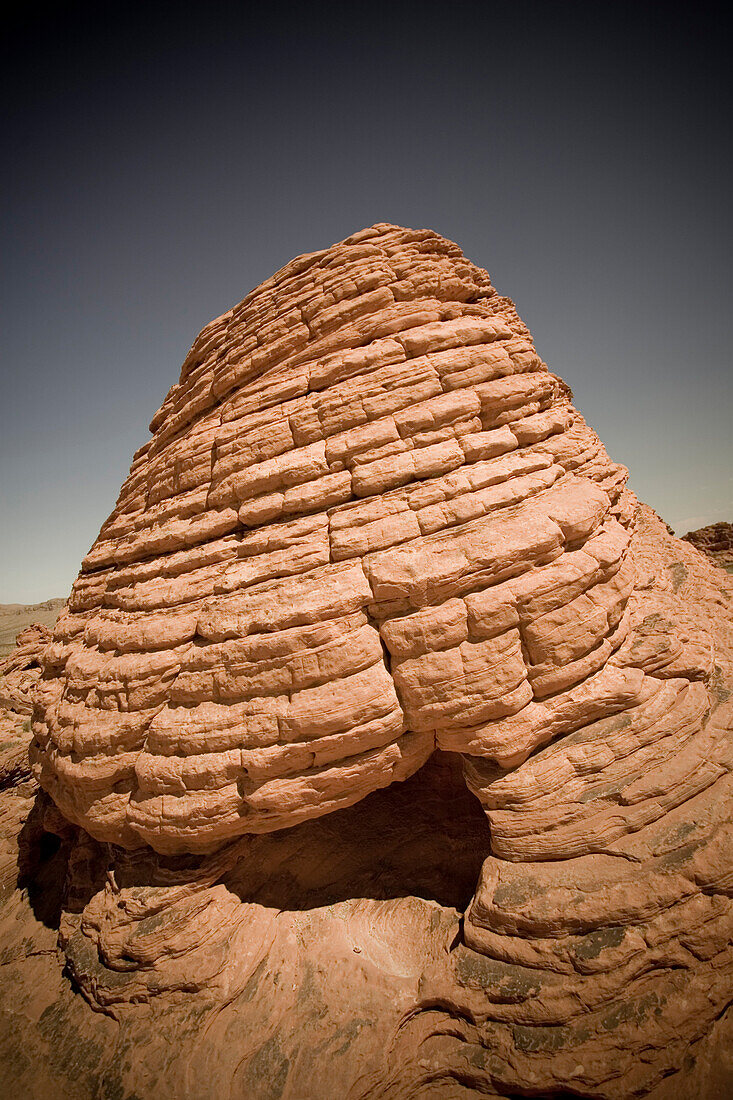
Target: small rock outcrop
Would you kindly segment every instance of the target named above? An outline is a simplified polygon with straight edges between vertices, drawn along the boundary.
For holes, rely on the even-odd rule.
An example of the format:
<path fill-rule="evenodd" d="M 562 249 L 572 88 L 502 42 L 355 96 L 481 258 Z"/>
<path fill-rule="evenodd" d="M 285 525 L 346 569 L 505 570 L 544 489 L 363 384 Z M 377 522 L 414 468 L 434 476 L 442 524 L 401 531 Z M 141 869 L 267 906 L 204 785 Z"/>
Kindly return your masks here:
<path fill-rule="evenodd" d="M 678 540 L 626 488 L 626 475 L 571 403 L 571 392 L 543 363 L 514 307 L 455 245 L 434 233 L 380 224 L 320 252 L 293 261 L 200 333 L 137 454 L 113 512 L 87 557 L 45 654 L 35 696 L 32 759 L 40 786 L 38 827 L 58 835 L 66 859 L 57 927 L 69 974 L 89 1001 L 132 1031 L 140 1005 L 180 1035 L 196 1035 L 171 1070 L 161 1046 L 159 1078 L 129 1074 L 114 1095 L 213 1095 L 321 1096 L 335 1085 L 349 1098 L 509 1096 L 665 1097 L 667 1079 L 694 1085 L 690 1060 L 704 1055 L 733 998 L 733 617 L 730 581 Z M 89 1025 L 68 1005 L 69 1032 Z"/>
<path fill-rule="evenodd" d="M 733 570 L 733 524 L 726 522 L 718 522 L 688 533 L 682 537 L 718 564 L 729 570 Z"/>
<path fill-rule="evenodd" d="M 32 623 L 17 634 L 15 648 L 5 657 L 0 659 L 0 707 L 17 713 L 31 715 L 33 708 L 32 692 L 41 675 L 42 653 L 51 640 L 51 631 L 44 624 Z"/>

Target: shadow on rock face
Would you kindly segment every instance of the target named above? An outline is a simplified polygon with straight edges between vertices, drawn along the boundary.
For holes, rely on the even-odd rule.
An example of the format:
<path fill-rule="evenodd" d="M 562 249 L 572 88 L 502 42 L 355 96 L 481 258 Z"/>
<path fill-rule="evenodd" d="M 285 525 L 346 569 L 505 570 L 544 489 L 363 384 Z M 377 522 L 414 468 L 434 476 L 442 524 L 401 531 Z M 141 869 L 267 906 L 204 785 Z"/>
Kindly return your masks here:
<path fill-rule="evenodd" d="M 490 849 L 489 826 L 479 803 L 465 786 L 459 757 L 438 752 L 410 779 L 373 793 L 355 806 L 283 831 L 250 837 L 237 864 L 222 879 L 227 888 L 244 901 L 284 910 L 308 910 L 358 898 L 384 900 L 412 895 L 463 911 L 471 900 L 480 868 Z"/>
<path fill-rule="evenodd" d="M 488 822 L 477 800 L 465 787 L 459 756 L 438 752 L 408 781 L 377 791 L 353 807 L 274 833 L 244 837 L 222 854 L 224 871 L 219 881 L 241 901 L 283 911 L 306 911 L 357 899 L 386 900 L 414 896 L 462 911 L 469 905 L 483 861 L 491 850 Z M 63 912 L 80 914 L 97 890 L 102 888 L 111 855 L 122 888 L 154 888 L 198 878 L 211 857 L 188 856 L 160 857 L 147 848 L 125 853 L 98 844 L 82 831 L 64 824 L 47 795 L 39 793 L 19 835 L 18 887 L 27 891 L 29 903 L 38 921 L 58 931 Z"/>
<path fill-rule="evenodd" d="M 46 830 L 44 823 L 47 796 L 41 794 L 36 797 L 32 808 L 18 836 L 18 888 L 26 890 L 30 906 L 37 920 L 48 927 L 58 930 L 63 906 L 68 865 L 69 845 L 59 836 Z"/>
<path fill-rule="evenodd" d="M 129 853 L 116 849 L 115 870 L 117 885 L 123 889 L 158 888 L 196 881 L 219 882 L 243 902 L 283 911 L 305 911 L 356 899 L 383 900 L 415 896 L 463 911 L 471 900 L 482 864 L 490 850 L 489 825 L 477 799 L 466 789 L 459 756 L 438 752 L 414 775 L 406 781 L 372 793 L 356 805 L 293 827 L 265 834 L 245 836 L 211 856 L 162 856 L 146 847 Z"/>
<path fill-rule="evenodd" d="M 17 888 L 26 891 L 30 907 L 37 920 L 47 927 L 59 931 L 64 914 L 80 914 L 103 882 L 107 861 L 105 849 L 82 830 L 66 822 L 47 795 L 41 791 L 36 795 L 31 809 L 18 835 Z"/>
<path fill-rule="evenodd" d="M 479 872 L 490 846 L 488 824 L 478 802 L 465 788 L 459 758 L 438 753 L 409 780 L 370 795 L 355 806 L 283 831 L 259 836 L 245 836 L 209 856 L 163 856 L 146 847 L 131 852 L 99 845 L 79 829 L 68 857 L 67 894 L 61 919 L 61 941 L 73 982 L 94 1006 L 115 1014 L 120 1005 L 155 1000 L 161 995 L 207 990 L 206 999 L 219 997 L 218 987 L 245 987 L 256 972 L 270 975 L 277 985 L 281 968 L 293 972 L 288 985 L 295 992 L 308 977 L 309 957 L 292 954 L 292 935 L 305 933 L 324 943 L 326 972 L 336 964 L 352 974 L 356 949 L 377 952 L 373 963 L 379 972 L 409 972 L 416 981 L 426 962 L 422 955 L 427 937 L 441 956 L 458 929 L 458 917 L 472 897 Z M 278 950 L 286 954 L 277 964 Z"/>

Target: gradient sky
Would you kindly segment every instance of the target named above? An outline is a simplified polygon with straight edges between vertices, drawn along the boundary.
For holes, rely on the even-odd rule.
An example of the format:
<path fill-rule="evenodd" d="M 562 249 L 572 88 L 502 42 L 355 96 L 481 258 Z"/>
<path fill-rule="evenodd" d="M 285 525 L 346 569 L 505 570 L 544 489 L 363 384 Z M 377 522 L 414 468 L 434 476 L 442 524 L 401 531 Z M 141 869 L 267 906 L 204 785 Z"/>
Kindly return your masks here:
<path fill-rule="evenodd" d="M 294 255 L 326 246 L 377 220 L 433 229 L 455 240 L 515 302 L 547 364 L 573 387 L 576 402 L 616 459 L 631 467 L 631 487 L 679 532 L 733 515 L 731 423 L 731 45 L 721 7 L 632 4 L 520 2 L 303 5 L 301 22 L 278 6 L 271 20 L 241 4 L 166 5 L 20 6 L 6 27 L 3 49 L 2 430 L 0 434 L 0 602 L 33 602 L 67 593 L 82 559 L 112 507 L 132 457 L 197 332 Z"/>

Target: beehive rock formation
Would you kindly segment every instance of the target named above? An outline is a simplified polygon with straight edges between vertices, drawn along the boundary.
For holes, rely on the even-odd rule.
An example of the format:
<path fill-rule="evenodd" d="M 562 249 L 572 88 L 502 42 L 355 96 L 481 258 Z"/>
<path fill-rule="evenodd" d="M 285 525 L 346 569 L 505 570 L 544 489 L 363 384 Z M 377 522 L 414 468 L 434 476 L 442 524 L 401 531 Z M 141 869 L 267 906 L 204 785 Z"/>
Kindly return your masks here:
<path fill-rule="evenodd" d="M 183 1077 L 197 1097 L 228 1094 L 241 1067 L 267 1065 L 277 1083 L 261 1096 L 318 1097 L 334 1083 L 350 1098 L 505 1095 L 653 1096 L 665 1100 L 664 1078 L 689 1071 L 733 1000 L 733 777 L 733 617 L 730 580 L 677 540 L 626 489 L 626 476 L 572 405 L 569 390 L 541 361 L 511 302 L 452 244 L 434 233 L 378 224 L 324 251 L 294 260 L 198 336 L 81 571 L 45 654 L 33 723 L 35 774 L 75 831 L 60 931 L 69 971 L 91 1002 L 121 1019 L 139 1003 L 168 1010 L 204 993 L 217 1054 L 184 1055 Z M 483 866 L 472 901 L 417 884 L 411 865 L 445 866 L 434 854 L 458 830 Z M 485 836 L 454 789 L 458 762 L 491 827 Z M 228 1009 L 260 1038 L 244 1056 L 229 1039 Z M 402 875 L 370 894 L 363 863 L 385 861 Z M 432 817 L 414 828 L 406 807 L 423 798 Z M 461 881 L 473 863 L 454 859 Z"/>
<path fill-rule="evenodd" d="M 570 406 L 566 388 L 545 368 L 513 306 L 455 246 L 435 234 L 379 225 L 322 252 L 298 258 L 201 332 L 136 457 L 115 509 L 87 557 L 49 651 L 36 731 L 41 781 L 65 814 L 96 837 L 129 847 L 145 843 L 163 852 L 211 850 L 241 833 L 273 830 L 351 804 L 372 790 L 413 773 L 437 746 L 511 766 L 549 738 L 580 721 L 643 704 L 650 689 L 636 660 L 604 668 L 628 633 L 627 602 L 635 579 L 626 558 L 633 505 L 623 491 L 626 470 L 610 461 L 596 436 Z"/>

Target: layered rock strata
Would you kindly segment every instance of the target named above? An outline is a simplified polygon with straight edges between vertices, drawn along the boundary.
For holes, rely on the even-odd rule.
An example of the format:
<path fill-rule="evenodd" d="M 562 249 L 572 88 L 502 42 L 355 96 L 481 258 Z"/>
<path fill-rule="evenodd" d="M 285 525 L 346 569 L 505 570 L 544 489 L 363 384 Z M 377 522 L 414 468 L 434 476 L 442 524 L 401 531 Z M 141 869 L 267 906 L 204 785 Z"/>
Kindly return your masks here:
<path fill-rule="evenodd" d="M 455 759 L 489 822 L 479 883 L 463 919 L 421 911 L 414 924 L 403 904 L 343 901 L 343 912 L 316 890 L 326 921 L 316 940 L 357 927 L 372 969 L 366 979 L 339 957 L 338 973 L 391 990 L 394 974 L 407 974 L 388 1025 L 365 1024 L 369 1053 L 343 1055 L 341 1085 L 350 1097 L 578 1094 L 614 1098 L 651 1094 L 697 1050 L 733 998 L 731 813 L 733 644 L 730 586 L 701 573 L 696 552 L 673 539 L 625 487 L 626 475 L 573 407 L 568 389 L 542 362 L 512 304 L 452 244 L 433 233 L 379 225 L 286 267 L 199 335 L 83 568 L 45 654 L 33 726 L 35 772 L 67 820 L 81 827 L 71 855 L 67 911 L 60 926 L 70 972 L 92 1002 L 108 1011 L 206 989 L 209 998 L 260 998 L 279 1019 L 281 970 L 271 971 L 251 936 L 310 970 L 321 949 L 301 936 L 299 916 L 285 934 L 270 913 L 300 906 L 266 890 L 267 873 L 309 844 L 319 867 L 337 857 L 327 822 L 365 821 L 376 790 L 407 779 L 408 798 L 453 789 Z M 296 1096 L 322 1067 L 286 1073 L 281 1094 Z M 432 857 L 390 832 L 403 863 Z M 288 1066 L 306 1056 L 291 1035 Z M 367 896 L 342 868 L 352 899 Z M 482 843 L 467 814 L 467 844 Z M 394 914 L 406 915 L 410 950 Z"/>
<path fill-rule="evenodd" d="M 33 708 L 33 691 L 41 675 L 41 662 L 43 652 L 51 640 L 51 631 L 41 623 L 32 623 L 17 634 L 15 647 L 6 657 L 0 658 L 0 707 L 22 714 L 31 715 Z"/>
<path fill-rule="evenodd" d="M 86 558 L 48 650 L 35 730 L 40 780 L 66 816 L 96 837 L 130 848 L 145 842 L 161 852 L 210 851 L 241 833 L 271 831 L 344 806 L 418 769 L 436 747 L 513 765 L 550 737 L 545 698 L 561 713 L 621 645 L 630 625 L 626 607 L 635 580 L 626 558 L 634 503 L 623 491 L 626 471 L 609 460 L 600 442 L 569 403 L 567 390 L 544 366 L 511 302 L 495 293 L 488 276 L 437 234 L 379 225 L 326 250 L 295 260 L 200 334 L 136 457 L 115 509 Z M 630 706 L 642 689 L 644 672 L 616 670 L 592 682 L 589 715 Z"/>

